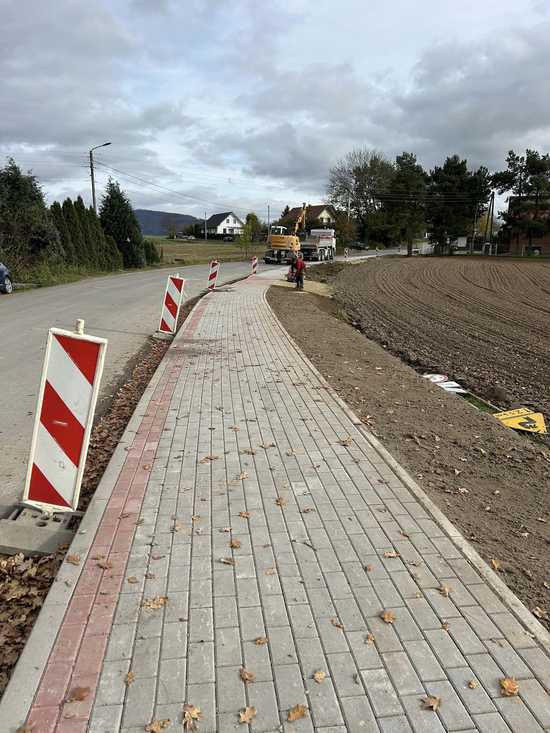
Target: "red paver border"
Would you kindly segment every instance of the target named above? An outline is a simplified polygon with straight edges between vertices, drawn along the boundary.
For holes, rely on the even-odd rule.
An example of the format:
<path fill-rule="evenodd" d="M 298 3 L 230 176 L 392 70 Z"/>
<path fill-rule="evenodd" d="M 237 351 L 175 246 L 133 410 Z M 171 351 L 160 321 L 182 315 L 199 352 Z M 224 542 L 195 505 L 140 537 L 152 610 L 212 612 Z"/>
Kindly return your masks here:
<path fill-rule="evenodd" d="M 170 348 L 161 363 L 165 367 L 153 392 L 118 476 L 94 537 L 80 575 L 60 626 L 26 721 L 38 733 L 78 733 L 86 730 L 97 690 L 102 665 L 140 511 L 147 488 L 151 466 L 155 456 L 178 379 L 184 363 L 183 350 Z M 194 308 L 177 337 L 184 341 L 193 335 L 202 318 L 207 302 L 203 298 Z M 90 688 L 84 700 L 70 703 L 65 701 L 75 687 Z M 112 567 L 104 569 L 97 564 L 100 559 L 108 560 Z"/>

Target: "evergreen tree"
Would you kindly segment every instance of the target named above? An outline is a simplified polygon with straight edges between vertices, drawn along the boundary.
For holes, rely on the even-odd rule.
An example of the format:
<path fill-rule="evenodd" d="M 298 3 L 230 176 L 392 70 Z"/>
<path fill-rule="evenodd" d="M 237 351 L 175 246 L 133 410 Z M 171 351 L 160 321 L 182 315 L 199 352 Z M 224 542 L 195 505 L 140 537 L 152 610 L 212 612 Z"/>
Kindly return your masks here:
<path fill-rule="evenodd" d="M 14 272 L 24 277 L 24 268 L 38 260 L 61 263 L 63 254 L 59 235 L 44 201 L 42 192 L 35 176 L 30 173 L 24 174 L 13 159 L 9 159 L 6 165 L 0 169 L 0 260 L 6 262 Z"/>
<path fill-rule="evenodd" d="M 389 192 L 382 200 L 384 208 L 388 213 L 390 222 L 394 228 L 396 238 L 400 241 L 404 240 L 407 245 L 407 255 L 412 256 L 414 238 L 422 234 L 425 226 L 425 196 L 428 177 L 421 165 L 417 163 L 416 155 L 405 152 L 396 157 L 395 168 L 395 174 L 390 184 Z"/>
<path fill-rule="evenodd" d="M 69 231 L 71 241 L 73 245 L 73 260 L 72 264 L 79 265 L 88 265 L 87 261 L 86 244 L 78 216 L 74 205 L 71 199 L 67 198 L 63 203 L 62 208 L 63 215 Z"/>
<path fill-rule="evenodd" d="M 80 195 L 74 203 L 74 208 L 76 212 L 84 240 L 84 247 L 86 260 L 86 264 L 90 267 L 98 267 L 97 244 L 93 227 L 91 230 L 85 203 Z"/>
<path fill-rule="evenodd" d="M 96 265 L 99 269 L 106 270 L 112 269 L 113 265 L 111 261 L 111 255 L 109 251 L 101 224 L 92 206 L 86 210 L 88 229 L 95 243 L 95 249 Z"/>
<path fill-rule="evenodd" d="M 129 200 L 116 181 L 109 179 L 101 204 L 100 213 L 101 223 L 106 234 L 112 236 L 122 254 L 125 267 L 142 267 L 145 263 L 145 256 L 143 238 L 139 224 Z"/>
<path fill-rule="evenodd" d="M 110 262 L 111 262 L 111 269 L 122 269 L 124 265 L 123 258 L 122 254 L 117 245 L 113 237 L 107 234 L 106 233 L 105 239 Z"/>
<path fill-rule="evenodd" d="M 65 262 L 71 264 L 74 260 L 74 250 L 68 226 L 64 216 L 62 208 L 59 202 L 55 201 L 50 207 L 50 211 L 53 222 L 59 232 L 61 244 L 63 248 Z"/>

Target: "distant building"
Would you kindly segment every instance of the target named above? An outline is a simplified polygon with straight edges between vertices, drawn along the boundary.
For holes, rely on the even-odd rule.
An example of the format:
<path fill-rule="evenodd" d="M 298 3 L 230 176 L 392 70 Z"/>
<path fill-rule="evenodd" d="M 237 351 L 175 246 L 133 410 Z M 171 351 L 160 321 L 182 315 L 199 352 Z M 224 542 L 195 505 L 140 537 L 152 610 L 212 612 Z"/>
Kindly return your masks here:
<path fill-rule="evenodd" d="M 513 255 L 524 255 L 530 253 L 537 255 L 550 255 L 550 201 L 547 197 L 537 200 L 533 197 L 523 197 L 511 196 L 509 200 L 506 223 L 499 232 L 499 252 L 507 252 Z"/>
<path fill-rule="evenodd" d="M 335 224 L 335 212 L 331 205 L 320 204 L 322 205 L 308 205 L 306 213 L 306 227 L 309 228 L 311 224 L 329 227 Z M 289 213 L 280 222 L 288 227 L 294 225 L 302 211 L 302 206 L 290 209 Z"/>
<path fill-rule="evenodd" d="M 224 212 L 222 213 L 212 215 L 206 222 L 207 233 L 210 235 L 240 235 L 244 226 L 244 222 L 232 212 Z"/>

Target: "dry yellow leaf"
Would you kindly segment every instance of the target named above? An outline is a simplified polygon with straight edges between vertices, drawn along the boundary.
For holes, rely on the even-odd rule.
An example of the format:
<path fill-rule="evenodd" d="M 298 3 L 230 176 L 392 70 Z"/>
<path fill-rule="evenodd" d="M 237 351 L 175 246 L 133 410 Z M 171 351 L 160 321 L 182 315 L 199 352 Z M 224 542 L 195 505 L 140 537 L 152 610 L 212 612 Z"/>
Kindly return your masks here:
<path fill-rule="evenodd" d="M 66 562 L 70 564 L 77 565 L 79 565 L 81 560 L 80 555 L 76 554 L 70 554 L 66 556 Z"/>
<path fill-rule="evenodd" d="M 492 568 L 496 571 L 498 571 L 501 565 L 501 563 L 499 560 L 495 559 L 491 559 L 491 564 Z"/>
<path fill-rule="evenodd" d="M 327 674 L 323 671 L 315 671 L 313 675 L 313 679 L 319 684 L 325 679 L 326 675 Z"/>
<path fill-rule="evenodd" d="M 229 428 L 233 431 L 236 432 L 240 431 L 240 427 L 236 425 L 234 425 Z"/>
<path fill-rule="evenodd" d="M 547 614 L 545 610 L 537 606 L 537 607 L 534 608 L 532 612 L 537 618 L 542 619 L 546 618 Z"/>
<path fill-rule="evenodd" d="M 160 733 L 170 727 L 170 723 L 171 723 L 170 719 L 164 719 L 160 720 L 154 720 L 149 724 L 145 726 L 146 733 Z"/>
<path fill-rule="evenodd" d="M 254 641 L 255 644 L 259 646 L 264 645 L 268 643 L 268 638 L 266 637 L 257 637 Z"/>
<path fill-rule="evenodd" d="M 307 717 L 308 713 L 308 707 L 302 704 L 297 704 L 288 711 L 287 721 L 293 722 L 303 718 Z"/>
<path fill-rule="evenodd" d="M 142 468 L 147 471 L 151 470 L 152 466 L 151 464 L 144 464 L 143 463 Z"/>
<path fill-rule="evenodd" d="M 398 558 L 400 557 L 400 553 L 397 553 L 399 552 L 392 550 L 394 551 L 388 551 L 384 552 L 384 557 L 389 558 Z"/>
<path fill-rule="evenodd" d="M 129 671 L 126 675 L 124 680 L 126 685 L 128 686 L 134 682 L 135 678 L 135 674 L 133 671 Z"/>
<path fill-rule="evenodd" d="M 250 518 L 250 512 L 245 511 L 241 511 L 240 513 L 239 511 L 239 516 L 242 518 Z"/>
<path fill-rule="evenodd" d="M 130 576 L 127 578 L 127 582 L 131 584 L 135 584 L 139 582 L 138 578 L 135 576 Z"/>
<path fill-rule="evenodd" d="M 265 571 L 265 575 L 267 576 L 271 576 L 273 575 L 277 572 L 275 568 L 270 568 Z"/>
<path fill-rule="evenodd" d="M 89 696 L 90 692 L 90 687 L 74 687 L 70 692 L 66 700 L 67 703 L 77 702 L 85 700 Z"/>
<path fill-rule="evenodd" d="M 375 640 L 375 636 L 370 632 L 368 632 L 365 638 L 365 643 L 373 643 Z"/>
<path fill-rule="evenodd" d="M 257 714 L 256 708 L 248 706 L 244 708 L 239 712 L 239 723 L 250 723 Z"/>
<path fill-rule="evenodd" d="M 167 596 L 161 596 L 157 595 L 143 600 L 142 605 L 145 609 L 155 610 L 159 609 L 166 605 L 168 598 Z"/>
<path fill-rule="evenodd" d="M 504 696 L 516 696 L 519 691 L 519 684 L 513 676 L 509 678 L 504 678 L 499 680 L 500 685 L 502 692 Z"/>
<path fill-rule="evenodd" d="M 439 590 L 440 594 L 448 598 L 453 589 L 447 586 L 443 585 L 441 585 L 438 590 Z"/>
<path fill-rule="evenodd" d="M 441 703 L 441 699 L 437 696 L 429 695 L 421 701 L 424 708 L 433 710 L 435 712 L 439 708 Z"/>
<path fill-rule="evenodd" d="M 264 443 L 259 446 L 260 447 L 267 450 L 268 449 L 276 446 L 275 445 L 274 443 Z"/>
<path fill-rule="evenodd" d="M 337 442 L 341 445 L 347 447 L 349 447 L 353 442 L 353 438 L 352 440 L 351 436 L 347 436 L 347 437 L 339 439 Z"/>
<path fill-rule="evenodd" d="M 331 620 L 330 621 L 333 626 L 339 629 L 344 630 L 344 627 L 339 620 L 335 618 L 331 618 Z"/>
<path fill-rule="evenodd" d="M 253 682 L 255 678 L 255 673 L 248 671 L 243 667 L 241 667 L 240 672 L 240 677 L 242 681 L 246 683 Z"/>
<path fill-rule="evenodd" d="M 111 561 L 105 558 L 101 559 L 96 563 L 98 567 L 105 570 L 110 569 L 114 566 L 113 565 Z"/>
<path fill-rule="evenodd" d="M 35 724 L 33 723 L 31 724 L 25 724 L 21 726 L 17 729 L 16 733 L 33 733 L 35 729 Z"/>
<path fill-rule="evenodd" d="M 241 541 L 238 539 L 233 539 L 230 544 L 230 547 L 233 549 L 240 549 L 241 547 Z"/>
<path fill-rule="evenodd" d="M 245 480 L 249 477 L 247 472 L 243 471 L 244 472 L 241 472 L 239 476 L 239 480 Z"/>
<path fill-rule="evenodd" d="M 449 629 L 449 623 L 447 622 L 443 622 L 442 624 L 442 628 L 444 631 L 448 631 Z"/>
<path fill-rule="evenodd" d="M 470 680 L 469 680 L 467 684 L 468 688 L 473 689 L 477 688 L 478 684 L 476 680 L 472 679 Z"/>
<path fill-rule="evenodd" d="M 287 505 L 287 502 L 285 498 L 278 496 L 274 503 L 280 507 L 283 507 Z"/>
<path fill-rule="evenodd" d="M 196 730 L 197 722 L 202 718 L 202 714 L 201 710 L 197 707 L 191 704 L 186 703 L 183 707 L 182 723 L 185 730 L 189 730 L 193 731 Z"/>
<path fill-rule="evenodd" d="M 380 613 L 380 617 L 384 622 L 389 624 L 393 624 L 396 618 L 396 617 L 393 611 L 385 609 Z"/>
<path fill-rule="evenodd" d="M 364 566 L 364 569 L 368 572 L 369 572 L 373 571 L 374 567 L 372 564 L 371 564 Z"/>
<path fill-rule="evenodd" d="M 196 521 L 200 520 L 200 515 L 192 515 L 191 520 L 192 522 L 196 522 Z"/>

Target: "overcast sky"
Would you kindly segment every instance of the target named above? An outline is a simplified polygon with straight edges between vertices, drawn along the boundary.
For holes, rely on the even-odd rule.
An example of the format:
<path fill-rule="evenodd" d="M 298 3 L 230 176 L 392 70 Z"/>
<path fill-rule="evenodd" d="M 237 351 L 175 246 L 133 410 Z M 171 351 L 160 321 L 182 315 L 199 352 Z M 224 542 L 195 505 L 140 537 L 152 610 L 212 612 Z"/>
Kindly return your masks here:
<path fill-rule="evenodd" d="M 404 150 L 415 152 L 426 168 L 441 162 L 447 154 L 458 153 L 475 165 L 501 168 L 508 148 L 550 150 L 550 0 L 541 0 L 335 0 L 99 0 L 0 0 L 0 157 L 12 155 L 23 168 L 31 168 L 41 180 L 48 200 L 81 194 L 90 201 L 87 155 L 89 147 L 111 140 L 112 146 L 97 151 L 97 183 L 101 190 L 109 174 L 119 179 L 135 206 L 202 215 L 230 209 L 240 213 L 253 209 L 265 220 L 269 201 L 276 217 L 284 205 L 322 201 L 329 167 L 354 146 L 375 147 L 392 157 Z"/>

